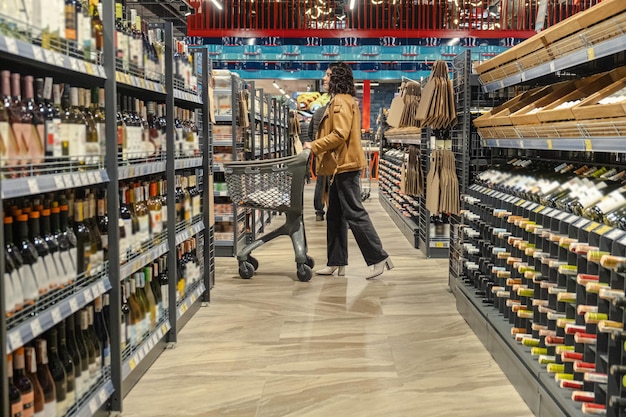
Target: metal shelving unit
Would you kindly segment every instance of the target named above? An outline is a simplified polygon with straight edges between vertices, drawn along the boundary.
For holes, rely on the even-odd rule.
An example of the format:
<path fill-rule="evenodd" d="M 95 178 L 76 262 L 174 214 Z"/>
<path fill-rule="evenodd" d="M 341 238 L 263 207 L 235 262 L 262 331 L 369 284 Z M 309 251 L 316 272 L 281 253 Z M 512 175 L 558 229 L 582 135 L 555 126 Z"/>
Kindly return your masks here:
<path fill-rule="evenodd" d="M 203 214 L 190 223 L 176 225 L 174 216 L 170 216 L 166 236 L 129 262 L 121 263 L 119 251 L 119 228 L 117 221 L 108 223 L 108 261 L 96 266 L 89 275 L 74 277 L 74 284 L 51 296 L 43 295 L 31 309 L 8 320 L 0 319 L 0 334 L 5 342 L 0 345 L 0 356 L 6 357 L 7 353 L 33 340 L 104 293 L 110 293 L 110 313 L 111 365 L 104 368 L 97 384 L 68 411 L 67 417 L 105 415 L 123 411 L 123 397 L 166 347 L 176 342 L 176 335 L 200 305 L 199 300 L 209 301 L 209 293 L 214 281 L 214 251 L 211 228 L 206 228 L 210 223 L 209 181 L 201 182 L 204 201 Z M 203 109 L 203 114 L 208 115 L 208 94 L 203 97 L 173 88 L 172 24 L 158 24 L 165 32 L 166 67 L 165 84 L 121 72 L 115 68 L 116 57 L 114 41 L 115 25 L 114 2 L 103 2 L 104 46 L 100 65 L 1 35 L 0 40 L 0 58 L 6 66 L 30 73 L 50 75 L 61 81 L 83 86 L 97 86 L 105 89 L 105 131 L 107 137 L 117 137 L 116 112 L 117 92 L 148 100 L 165 102 L 167 106 L 167 155 L 156 159 L 119 161 L 117 140 L 105 140 L 105 161 L 97 164 L 48 164 L 28 170 L 28 176 L 0 180 L 1 199 L 24 197 L 85 187 L 106 188 L 108 213 L 116 220 L 119 212 L 119 181 L 154 175 L 166 175 L 168 186 L 174 186 L 174 175 L 177 170 L 195 170 L 199 174 L 210 174 L 212 162 L 210 151 L 193 157 L 175 157 L 174 152 L 174 104 L 190 109 Z M 122 296 L 119 283 L 127 276 L 165 253 L 169 253 L 170 282 L 175 283 L 176 260 L 171 249 L 186 239 L 199 235 L 198 250 L 203 249 L 201 279 L 190 288 L 178 304 L 170 302 L 169 313 L 149 337 L 129 355 L 120 350 Z M 1 382 L 0 387 L 0 415 L 9 415 L 7 383 Z M 197 55 L 203 69 L 203 85 L 208 85 L 208 54 L 202 48 Z M 202 150 L 211 150 L 210 126 L 207 122 L 203 125 Z M 0 378 L 6 381 L 7 365 L 3 359 L 0 363 Z M 168 198 L 169 213 L 174 213 L 174 198 Z M 0 280 L 4 280 L 4 264 L 0 264 Z M 0 296 L 0 311 L 5 311 L 4 299 Z M 4 236 L 0 232 L 0 247 L 4 247 Z M 176 289 L 172 283 L 169 289 L 173 295 Z"/>

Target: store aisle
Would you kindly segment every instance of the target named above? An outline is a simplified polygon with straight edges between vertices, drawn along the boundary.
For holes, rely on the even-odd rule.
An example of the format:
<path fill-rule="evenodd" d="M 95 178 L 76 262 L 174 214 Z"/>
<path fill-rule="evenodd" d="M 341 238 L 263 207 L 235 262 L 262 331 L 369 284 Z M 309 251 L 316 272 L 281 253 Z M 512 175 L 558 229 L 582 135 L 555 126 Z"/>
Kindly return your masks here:
<path fill-rule="evenodd" d="M 410 246 L 380 206 L 375 185 L 372 196 L 365 204 L 396 267 L 377 280 L 365 281 L 367 268 L 351 236 L 350 259 L 346 277 L 314 277 L 308 284 L 295 281 L 295 267 L 290 239 L 282 237 L 253 252 L 261 264 L 252 280 L 239 279 L 236 259 L 217 258 L 217 276 L 211 306 L 200 309 L 179 335 L 179 342 L 175 349 L 165 351 L 125 399 L 123 416 L 128 417 L 192 416 L 199 417 L 432 417 L 440 416 L 471 417 L 529 417 L 533 415 L 494 361 L 456 310 L 454 296 L 447 291 L 447 260 L 429 260 Z M 325 222 L 316 222 L 311 200 L 314 186 L 313 182 L 305 188 L 305 217 L 310 254 L 321 268 L 325 263 Z"/>

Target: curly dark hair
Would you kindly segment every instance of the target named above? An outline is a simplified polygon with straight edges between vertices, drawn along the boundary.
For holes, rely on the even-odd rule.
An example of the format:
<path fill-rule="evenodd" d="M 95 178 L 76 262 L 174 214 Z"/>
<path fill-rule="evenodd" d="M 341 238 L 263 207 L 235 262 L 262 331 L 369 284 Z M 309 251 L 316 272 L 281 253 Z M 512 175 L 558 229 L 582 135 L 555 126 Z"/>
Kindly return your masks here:
<path fill-rule="evenodd" d="M 356 97 L 356 89 L 354 85 L 354 79 L 352 69 L 348 64 L 340 62 L 341 63 L 333 63 L 329 65 L 331 72 L 329 83 L 329 95 L 342 94 L 349 94 Z"/>

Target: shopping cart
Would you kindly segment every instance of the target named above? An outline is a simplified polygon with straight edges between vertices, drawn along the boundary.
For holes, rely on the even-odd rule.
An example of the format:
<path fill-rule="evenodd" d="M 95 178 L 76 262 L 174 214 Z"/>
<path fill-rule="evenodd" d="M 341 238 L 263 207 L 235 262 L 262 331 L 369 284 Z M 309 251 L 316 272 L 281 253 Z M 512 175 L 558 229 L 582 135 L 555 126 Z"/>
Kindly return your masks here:
<path fill-rule="evenodd" d="M 297 276 L 299 280 L 305 282 L 311 279 L 314 260 L 308 255 L 303 217 L 303 192 L 305 180 L 309 166 L 310 150 L 306 149 L 296 156 L 268 160 L 240 161 L 224 163 L 225 176 L 229 194 L 233 203 L 239 207 L 272 211 L 284 213 L 286 217 L 285 224 L 254 241 L 238 251 L 239 273 L 242 278 L 247 279 L 251 278 L 259 265 L 258 261 L 251 256 L 251 252 L 265 243 L 279 236 L 289 235 L 293 244 L 297 266 Z"/>
<path fill-rule="evenodd" d="M 364 140 L 362 139 L 361 143 L 363 148 L 366 161 L 366 167 L 363 169 L 362 176 L 360 179 L 360 191 L 361 201 L 365 201 L 370 198 L 371 190 L 371 170 L 370 170 L 372 158 L 372 153 L 371 149 L 372 143 L 370 140 Z"/>

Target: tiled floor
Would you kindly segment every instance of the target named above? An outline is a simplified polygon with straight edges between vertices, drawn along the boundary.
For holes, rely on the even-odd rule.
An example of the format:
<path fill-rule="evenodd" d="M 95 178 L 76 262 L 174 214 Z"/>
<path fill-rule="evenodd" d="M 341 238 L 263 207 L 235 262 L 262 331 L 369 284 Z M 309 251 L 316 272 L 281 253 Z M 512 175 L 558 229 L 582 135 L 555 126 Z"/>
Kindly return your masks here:
<path fill-rule="evenodd" d="M 456 310 L 454 297 L 447 290 L 447 260 L 427 259 L 406 241 L 381 207 L 374 186 L 373 195 L 365 204 L 396 267 L 377 280 L 367 281 L 362 277 L 368 270 L 350 235 L 350 263 L 345 277 L 314 277 L 308 284 L 296 281 L 291 243 L 286 236 L 273 241 L 253 252 L 261 265 L 252 280 L 243 280 L 238 276 L 236 259 L 218 258 L 216 285 L 211 294 L 212 304 L 198 312 L 181 332 L 175 349 L 165 351 L 125 399 L 123 415 L 127 417 L 195 416 L 200 417 L 436 417 L 529 417 L 533 415 L 483 346 Z M 310 255 L 315 258 L 318 268 L 325 266 L 325 222 L 316 222 L 311 200 L 314 183 L 305 188 L 306 207 L 305 218 Z"/>

